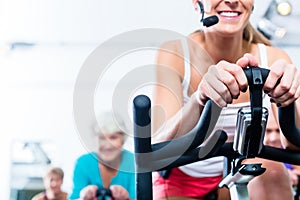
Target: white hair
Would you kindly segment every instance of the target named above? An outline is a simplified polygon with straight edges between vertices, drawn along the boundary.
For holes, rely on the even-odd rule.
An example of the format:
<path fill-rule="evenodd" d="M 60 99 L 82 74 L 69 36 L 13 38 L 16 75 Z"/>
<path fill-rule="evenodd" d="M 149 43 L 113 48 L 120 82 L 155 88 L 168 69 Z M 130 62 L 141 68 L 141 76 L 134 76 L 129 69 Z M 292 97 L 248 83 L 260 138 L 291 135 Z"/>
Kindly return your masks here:
<path fill-rule="evenodd" d="M 117 132 L 122 134 L 125 138 L 126 134 L 126 127 L 121 115 L 112 113 L 113 112 L 104 111 L 106 112 L 101 112 L 101 114 L 97 117 L 97 121 L 94 126 L 93 128 L 94 133 L 99 134 L 107 135 L 108 134 L 112 134 Z"/>

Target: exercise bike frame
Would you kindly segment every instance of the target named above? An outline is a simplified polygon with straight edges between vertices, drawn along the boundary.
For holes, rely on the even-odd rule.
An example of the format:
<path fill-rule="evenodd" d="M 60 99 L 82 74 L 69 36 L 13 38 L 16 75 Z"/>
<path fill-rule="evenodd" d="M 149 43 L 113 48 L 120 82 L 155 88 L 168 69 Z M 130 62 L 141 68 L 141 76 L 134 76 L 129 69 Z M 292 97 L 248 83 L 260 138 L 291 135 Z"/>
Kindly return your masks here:
<path fill-rule="evenodd" d="M 262 88 L 270 70 L 257 67 L 250 67 L 244 70 L 247 77 L 250 90 L 251 116 L 251 124 L 247 130 L 249 135 L 244 142 L 244 150 L 240 152 L 233 148 L 233 143 L 224 143 L 227 139 L 227 135 L 222 129 L 212 133 L 222 109 L 209 99 L 206 104 L 197 124 L 192 130 L 181 137 L 168 141 L 155 144 L 151 144 L 151 101 L 146 95 L 138 95 L 133 101 L 134 135 L 135 156 L 136 170 L 136 194 L 137 200 L 152 200 L 152 172 L 169 169 L 202 160 L 218 156 L 224 156 L 231 161 L 227 172 L 228 176 L 222 180 L 219 186 L 221 187 L 225 186 L 230 188 L 231 195 L 232 199 L 242 200 L 248 199 L 247 184 L 253 177 L 262 174 L 265 169 L 261 167 L 260 163 L 248 165 L 242 165 L 241 161 L 246 158 L 251 158 L 258 157 L 271 160 L 293 164 L 300 165 L 300 153 L 263 145 L 262 142 L 263 133 L 261 124 L 262 116 Z M 281 129 L 286 138 L 293 144 L 300 147 L 300 131 L 297 127 L 295 122 L 294 103 L 286 107 L 280 107 L 278 112 Z M 205 145 L 201 145 L 206 137 L 211 135 L 210 139 Z M 183 151 L 181 147 L 185 144 L 189 144 Z"/>

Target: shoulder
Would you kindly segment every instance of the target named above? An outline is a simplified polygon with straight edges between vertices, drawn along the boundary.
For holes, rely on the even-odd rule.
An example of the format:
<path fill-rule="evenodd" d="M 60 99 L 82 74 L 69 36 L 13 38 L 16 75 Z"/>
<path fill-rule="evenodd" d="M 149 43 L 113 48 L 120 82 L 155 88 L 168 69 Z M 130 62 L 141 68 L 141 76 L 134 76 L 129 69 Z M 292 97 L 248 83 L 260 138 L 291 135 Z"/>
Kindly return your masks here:
<path fill-rule="evenodd" d="M 131 152 L 127 150 L 123 150 L 122 153 L 122 159 L 120 169 L 120 171 L 125 172 L 134 172 L 134 168 L 135 164 L 134 159 L 134 154 Z"/>
<path fill-rule="evenodd" d="M 67 192 L 63 192 L 62 195 L 63 196 L 63 200 L 67 200 L 68 198 L 68 193 Z"/>
<path fill-rule="evenodd" d="M 197 30 L 187 36 L 190 37 L 188 38 L 195 42 L 197 43 L 201 43 L 204 42 L 204 35 L 202 31 L 201 30 Z"/>
<path fill-rule="evenodd" d="M 163 79 L 166 76 L 170 76 L 170 74 L 173 74 L 177 76 L 183 74 L 184 58 L 184 54 L 182 46 L 182 40 L 173 40 L 165 42 L 164 42 L 160 47 L 157 54 L 156 60 L 158 68 L 157 68 L 159 72 L 160 76 L 158 78 L 163 75 Z"/>
<path fill-rule="evenodd" d="M 183 56 L 182 40 L 169 40 L 171 41 L 167 41 L 162 44 L 159 49 L 157 59 L 160 64 L 169 64 L 167 63 L 173 60 L 178 61 L 182 60 Z"/>
<path fill-rule="evenodd" d="M 98 158 L 96 153 L 94 152 L 90 152 L 92 153 L 87 153 L 80 156 L 76 161 L 77 165 L 79 163 L 88 163 L 92 162 L 97 161 Z"/>
<path fill-rule="evenodd" d="M 184 40 L 187 41 L 188 41 L 189 46 L 191 43 L 195 43 L 198 45 L 204 42 L 204 35 L 202 31 L 198 30 L 186 36 L 176 40 L 172 40 L 164 42 L 160 47 L 161 50 L 174 52 L 180 56 L 182 55 L 183 48 L 182 48 Z"/>
<path fill-rule="evenodd" d="M 45 192 L 42 192 L 37 194 L 31 199 L 34 200 L 44 200 L 45 194 Z"/>
<path fill-rule="evenodd" d="M 165 78 L 164 74 L 170 78 L 174 71 L 176 75 L 178 78 L 178 74 L 181 79 L 183 78 L 185 61 L 190 62 L 194 54 L 197 49 L 199 49 L 199 45 L 203 40 L 203 34 L 199 31 L 197 31 L 185 37 L 183 37 L 177 40 L 171 40 L 166 42 L 161 45 L 157 55 L 157 63 L 159 67 L 159 71 L 161 76 L 162 74 L 164 79 Z M 189 54 L 189 58 L 185 57 Z M 196 52 L 199 53 L 199 51 Z"/>
<path fill-rule="evenodd" d="M 122 151 L 122 153 L 123 157 L 129 159 L 130 160 L 134 160 L 134 153 L 131 152 L 125 149 Z"/>

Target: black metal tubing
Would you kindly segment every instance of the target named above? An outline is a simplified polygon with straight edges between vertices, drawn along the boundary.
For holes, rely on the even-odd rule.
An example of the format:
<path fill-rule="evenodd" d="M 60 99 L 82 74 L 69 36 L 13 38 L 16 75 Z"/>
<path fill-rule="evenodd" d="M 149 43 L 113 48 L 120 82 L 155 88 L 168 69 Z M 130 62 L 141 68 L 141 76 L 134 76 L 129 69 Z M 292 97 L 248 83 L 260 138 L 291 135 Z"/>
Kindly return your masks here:
<path fill-rule="evenodd" d="M 213 151 L 208 154 L 204 157 L 199 157 L 199 152 L 201 152 L 203 147 L 199 147 L 195 149 L 188 152 L 169 165 L 163 168 L 158 169 L 161 170 L 170 169 L 176 167 L 177 167 L 195 162 L 218 156 L 230 157 L 228 158 L 233 159 L 240 157 L 241 155 L 234 151 L 232 147 L 234 143 L 223 143 L 227 140 L 224 140 L 224 135 L 222 135 L 219 140 L 215 145 L 213 148 Z M 258 157 L 275 161 L 287 163 L 296 165 L 300 165 L 300 153 L 298 152 L 273 147 L 269 146 L 263 146 L 261 153 L 256 157 Z M 159 160 L 155 162 L 168 162 L 165 160 L 169 159 L 172 160 L 172 158 L 167 158 L 164 160 Z"/>
<path fill-rule="evenodd" d="M 152 172 L 144 169 L 142 164 L 146 166 L 151 164 L 151 160 L 147 160 L 149 161 L 145 163 L 138 154 L 152 153 L 151 142 L 151 119 L 150 115 L 151 103 L 150 99 L 144 95 L 140 95 L 135 98 L 133 102 L 133 106 L 134 134 L 135 153 L 136 173 L 136 196 L 138 200 L 152 200 Z"/>
<path fill-rule="evenodd" d="M 262 121 L 262 92 L 263 86 L 269 73 L 269 70 L 263 68 L 253 67 L 249 67 L 244 70 L 246 76 L 248 81 L 250 93 L 251 113 L 251 125 L 248 127 L 247 132 L 248 137 L 243 154 L 243 156 L 247 157 L 248 158 L 254 158 L 258 154 L 260 150 L 260 146 L 262 145 L 262 141 L 261 139 L 263 134 L 262 131 L 262 125 L 261 127 Z"/>
<path fill-rule="evenodd" d="M 218 139 L 199 147 L 198 146 L 202 143 L 206 136 L 210 135 L 215 125 L 221 111 L 222 110 L 209 99 L 196 126 L 188 133 L 184 136 L 174 140 L 151 145 L 151 119 L 150 115 L 151 103 L 149 98 L 144 95 L 139 95 L 133 100 L 134 136 L 134 140 L 137 178 L 136 176 L 137 200 L 152 200 L 152 171 L 162 170 L 180 166 L 209 158 L 217 156 L 224 156 L 230 159 L 238 158 L 241 155 L 234 151 L 232 147 L 232 143 L 225 143 L 227 136 L 225 132 L 218 131 L 212 135 Z M 281 127 L 287 139 L 294 144 L 300 147 L 300 131 L 296 127 L 293 104 L 291 106 L 280 108 L 279 117 Z M 293 164 L 300 165 L 300 153 L 290 151 L 266 146 L 264 146 L 257 156 L 266 159 Z M 268 74 L 269 70 L 262 69 L 262 78 L 264 82 Z M 212 147 L 207 154 L 201 156 L 201 152 L 207 147 Z M 177 150 L 185 144 L 190 144 L 184 152 Z M 174 161 L 164 167 L 162 163 L 168 163 L 169 161 Z M 250 73 L 248 69 L 244 70 L 246 75 Z M 161 153 L 162 148 L 165 148 L 165 152 Z"/>
<path fill-rule="evenodd" d="M 297 128 L 296 123 L 295 117 L 294 106 L 295 103 L 293 103 L 285 107 L 280 107 L 278 113 L 280 125 L 282 131 L 287 140 L 293 144 L 299 147 L 300 147 L 300 130 Z"/>
<path fill-rule="evenodd" d="M 204 157 L 199 157 L 199 152 L 201 152 L 203 147 L 199 147 L 188 152 L 180 157 L 175 161 L 169 165 L 165 167 L 158 169 L 159 170 L 171 169 L 173 168 L 199 161 L 218 156 L 230 157 L 228 158 L 233 159 L 240 157 L 241 155 L 234 151 L 232 147 L 234 145 L 231 143 L 223 143 L 227 140 L 224 141 L 224 136 L 221 136 L 219 141 L 217 142 L 213 148 L 213 151 L 208 154 Z M 263 146 L 261 153 L 256 157 L 258 157 L 275 161 L 287 163 L 296 165 L 300 165 L 300 153 L 298 152 L 273 147 L 269 146 Z M 160 162 L 168 162 L 168 160 L 172 160 L 172 158 L 166 158 L 166 159 L 155 161 L 159 164 L 157 165 L 158 167 Z"/>
<path fill-rule="evenodd" d="M 194 128 L 183 136 L 172 140 L 155 144 L 152 145 L 153 156 L 157 159 L 169 157 L 174 156 L 181 156 L 184 152 L 188 152 L 189 150 L 194 149 L 201 145 L 205 138 L 211 135 L 220 114 L 221 110 L 217 105 L 210 101 L 208 101 L 204 109 L 203 113 L 199 119 L 198 122 Z M 183 145 L 184 143 L 186 149 L 183 153 L 182 148 L 177 148 Z M 164 151 L 161 150 L 165 147 Z"/>

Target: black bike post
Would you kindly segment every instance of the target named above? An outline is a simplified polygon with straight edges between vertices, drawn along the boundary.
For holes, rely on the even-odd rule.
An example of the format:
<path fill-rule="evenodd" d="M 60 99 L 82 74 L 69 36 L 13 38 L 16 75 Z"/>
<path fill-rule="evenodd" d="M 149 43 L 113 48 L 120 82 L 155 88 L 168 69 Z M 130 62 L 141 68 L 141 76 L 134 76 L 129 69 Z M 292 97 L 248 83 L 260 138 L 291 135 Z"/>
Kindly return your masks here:
<path fill-rule="evenodd" d="M 247 139 L 246 149 L 243 155 L 247 158 L 253 158 L 259 154 L 261 150 L 262 144 L 262 138 L 264 133 L 262 133 L 262 100 L 263 102 L 262 93 L 262 89 L 269 72 L 269 70 L 257 67 L 251 67 L 249 68 L 244 70 L 245 73 L 248 80 L 250 92 L 251 114 L 251 124 L 247 129 L 248 141 Z"/>
<path fill-rule="evenodd" d="M 138 95 L 133 101 L 133 108 L 134 130 L 134 138 L 136 171 L 136 196 L 137 200 L 152 200 L 152 171 L 146 167 L 151 165 L 150 160 L 142 159 L 144 154 L 148 153 L 149 155 L 152 151 L 151 144 L 151 115 L 150 117 L 151 101 L 147 96 L 143 95 Z"/>

